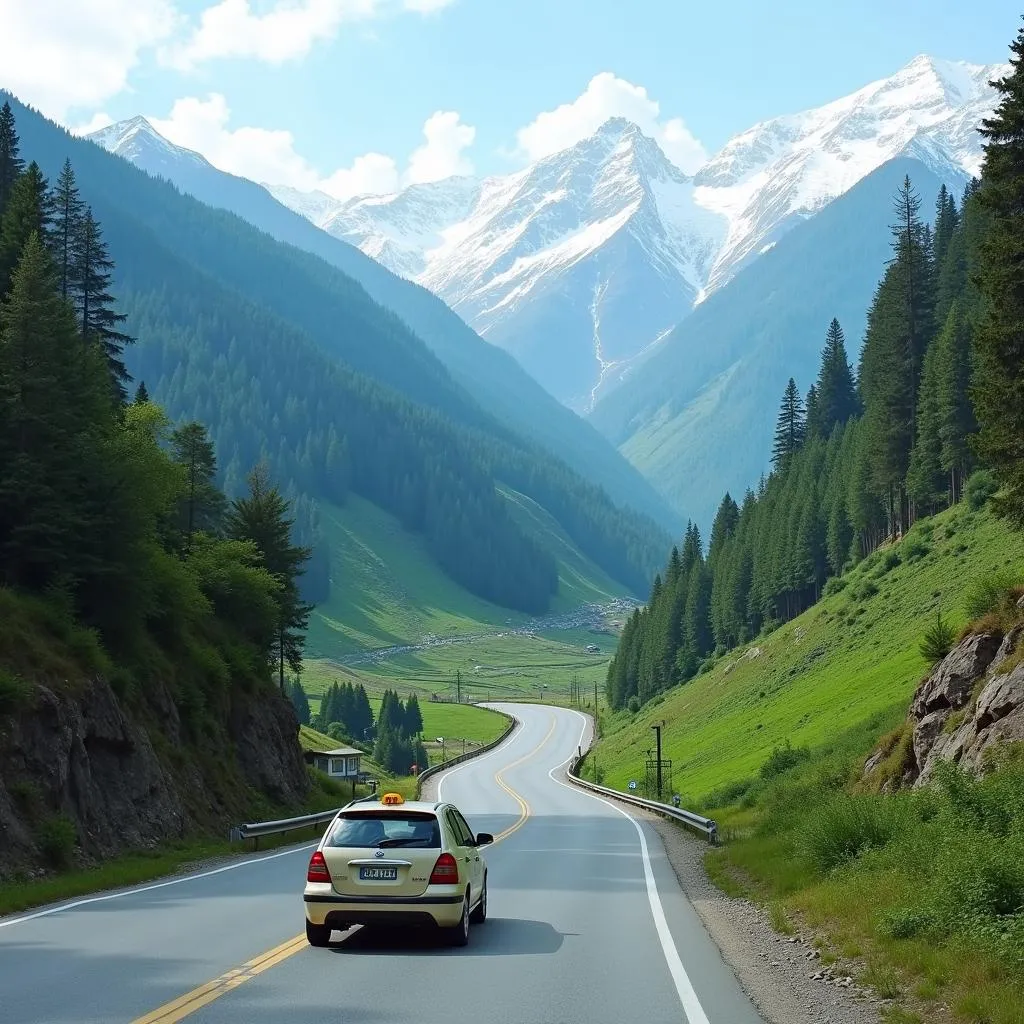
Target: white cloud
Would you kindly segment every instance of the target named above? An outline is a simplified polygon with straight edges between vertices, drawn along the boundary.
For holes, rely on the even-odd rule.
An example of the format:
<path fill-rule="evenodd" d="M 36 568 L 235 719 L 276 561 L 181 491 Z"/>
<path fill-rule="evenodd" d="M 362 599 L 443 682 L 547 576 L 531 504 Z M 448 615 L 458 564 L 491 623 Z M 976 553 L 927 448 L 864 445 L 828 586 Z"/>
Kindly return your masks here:
<path fill-rule="evenodd" d="M 464 150 L 471 146 L 475 138 L 476 128 L 462 123 L 460 115 L 453 111 L 437 111 L 424 123 L 423 131 L 425 142 L 411 154 L 405 178 L 407 184 L 433 182 L 455 175 L 466 175 L 472 173 L 472 164 L 464 155 Z"/>
<path fill-rule="evenodd" d="M 392 157 L 372 152 L 357 157 L 350 168 L 338 169 L 318 184 L 319 190 L 342 200 L 358 195 L 387 194 L 397 191 L 401 183 L 397 163 Z"/>
<path fill-rule="evenodd" d="M 371 19 L 396 8 L 421 13 L 431 13 L 447 6 L 453 0 L 279 0 L 263 13 L 256 12 L 250 0 L 221 0 L 203 11 L 189 38 L 183 43 L 166 49 L 162 55 L 166 63 L 184 70 L 213 59 L 234 57 L 253 58 L 272 64 L 279 64 L 305 56 L 317 42 L 334 38 L 343 24 Z"/>
<path fill-rule="evenodd" d="M 0 3 L 3 12 L 0 33 L 0 68 L 4 86 L 51 118 L 63 120 L 70 110 L 95 108 L 126 88 L 128 73 L 139 63 L 141 53 L 171 36 L 179 18 L 170 0 L 16 0 Z"/>
<path fill-rule="evenodd" d="M 707 154 L 703 146 L 689 131 L 680 117 L 661 121 L 659 103 L 650 97 L 644 87 L 633 84 L 609 72 L 602 72 L 591 79 L 583 93 L 574 101 L 544 112 L 517 133 L 518 148 L 531 160 L 536 160 L 569 147 L 591 135 L 609 118 L 619 116 L 635 122 L 645 133 L 657 140 L 671 160 L 683 170 L 691 173 L 707 160 Z"/>
<path fill-rule="evenodd" d="M 97 112 L 87 121 L 71 128 L 72 133 L 79 136 L 86 136 L 109 126 L 114 123 L 112 118 L 104 112 Z"/>
<path fill-rule="evenodd" d="M 323 175 L 295 149 L 295 138 L 288 130 L 251 127 L 230 128 L 231 111 L 224 96 L 215 92 L 204 99 L 189 96 L 175 101 L 168 118 L 148 118 L 155 129 L 172 143 L 199 152 L 219 169 L 258 181 L 310 191 L 318 189 L 340 199 L 369 194 L 388 194 L 406 184 L 436 180 L 454 173 L 470 173 L 472 168 L 462 151 L 474 141 L 475 129 L 462 123 L 457 112 L 436 112 L 423 126 L 424 143 L 411 154 L 404 175 L 393 157 L 373 152 L 357 156 L 351 165 Z"/>
<path fill-rule="evenodd" d="M 235 129 L 229 127 L 230 109 L 224 96 L 214 92 L 205 100 L 194 97 L 177 99 L 167 119 L 150 118 L 153 127 L 162 135 L 175 144 L 200 152 L 213 164 L 220 169 L 256 180 L 290 185 L 297 188 L 312 189 L 318 185 L 318 174 L 295 150 L 293 137 L 290 131 L 243 126 Z"/>

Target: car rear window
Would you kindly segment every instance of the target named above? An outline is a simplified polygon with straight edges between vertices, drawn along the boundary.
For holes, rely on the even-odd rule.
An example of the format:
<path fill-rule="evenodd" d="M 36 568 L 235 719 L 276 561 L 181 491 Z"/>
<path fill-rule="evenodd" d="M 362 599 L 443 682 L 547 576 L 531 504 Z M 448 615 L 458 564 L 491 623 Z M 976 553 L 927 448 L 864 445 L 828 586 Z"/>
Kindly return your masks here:
<path fill-rule="evenodd" d="M 440 848 L 440 826 L 435 816 L 421 813 L 403 813 L 375 811 L 350 812 L 337 820 L 328 838 L 326 846 L 338 847 L 373 848 L 379 847 Z"/>

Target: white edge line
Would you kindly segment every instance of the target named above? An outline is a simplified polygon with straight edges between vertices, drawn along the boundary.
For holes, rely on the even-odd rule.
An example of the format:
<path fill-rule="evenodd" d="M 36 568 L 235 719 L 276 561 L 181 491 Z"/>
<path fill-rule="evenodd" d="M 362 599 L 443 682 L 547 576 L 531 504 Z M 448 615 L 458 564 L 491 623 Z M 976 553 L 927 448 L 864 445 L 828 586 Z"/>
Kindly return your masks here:
<path fill-rule="evenodd" d="M 573 759 L 571 754 L 567 760 L 550 770 L 547 776 L 557 785 L 600 802 L 613 809 L 633 824 L 639 838 L 647 892 L 654 923 L 667 964 L 689 1024 L 710 1024 L 708 1019 L 685 969 L 670 931 L 655 880 L 646 839 L 641 825 L 632 815 L 609 800 L 582 788 L 555 778 L 554 773 L 564 767 Z M 579 743 L 581 747 L 589 724 L 585 716 L 571 709 L 566 709 L 583 719 L 584 724 Z"/>
<path fill-rule="evenodd" d="M 242 860 L 210 870 L 174 878 L 153 884 L 125 889 L 68 902 L 16 917 L 0 919 L 0 929 L 80 907 L 123 897 L 140 894 L 207 877 L 244 867 L 299 853 L 315 847 L 318 843 L 312 843 L 256 858 Z"/>

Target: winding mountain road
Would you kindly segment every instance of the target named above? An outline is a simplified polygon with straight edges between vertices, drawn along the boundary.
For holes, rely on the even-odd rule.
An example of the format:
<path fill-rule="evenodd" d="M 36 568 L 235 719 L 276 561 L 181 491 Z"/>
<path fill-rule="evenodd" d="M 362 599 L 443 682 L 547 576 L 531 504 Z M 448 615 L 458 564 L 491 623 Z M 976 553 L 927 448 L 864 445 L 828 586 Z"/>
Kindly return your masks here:
<path fill-rule="evenodd" d="M 435 784 L 441 798 L 459 804 L 474 830 L 493 832 L 498 842 L 486 851 L 490 883 L 489 920 L 471 931 L 469 947 L 451 950 L 432 937 L 337 932 L 331 949 L 313 949 L 305 942 L 301 896 L 310 844 L 234 861 L 215 869 L 0 920 L 0 1019 L 21 1024 L 100 1022 L 226 1024 L 329 1021 L 344 1024 L 447 1024 L 454 1019 L 481 1019 L 497 1024 L 762 1024 L 758 1016 L 681 891 L 656 831 L 618 806 L 567 784 L 563 771 L 589 726 L 576 712 L 542 706 L 501 704 L 523 723 L 502 747 L 449 771 Z"/>

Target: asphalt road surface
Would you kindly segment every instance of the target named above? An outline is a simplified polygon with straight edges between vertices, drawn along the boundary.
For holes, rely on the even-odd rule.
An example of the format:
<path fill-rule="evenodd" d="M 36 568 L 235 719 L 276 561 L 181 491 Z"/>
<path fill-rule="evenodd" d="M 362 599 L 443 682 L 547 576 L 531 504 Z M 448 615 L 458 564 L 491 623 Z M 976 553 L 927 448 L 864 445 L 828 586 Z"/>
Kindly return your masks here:
<path fill-rule="evenodd" d="M 0 1019 L 7 1024 L 83 1022 L 161 1024 L 187 1019 L 193 1024 L 268 1024 L 289 1021 L 348 1024 L 450 1024 L 454 1020 L 520 1024 L 762 1024 L 677 884 L 658 834 L 617 806 L 564 782 L 564 765 L 582 741 L 587 722 L 575 712 L 534 705 L 496 705 L 515 714 L 523 724 L 502 747 L 454 769 L 439 782 L 440 797 L 458 804 L 475 830 L 493 832 L 499 841 L 485 852 L 489 870 L 489 919 L 471 930 L 469 946 L 453 950 L 429 935 L 380 935 L 357 929 L 335 934 L 331 949 L 312 949 L 304 939 L 301 895 L 310 845 L 245 858 L 214 870 L 0 920 Z"/>

